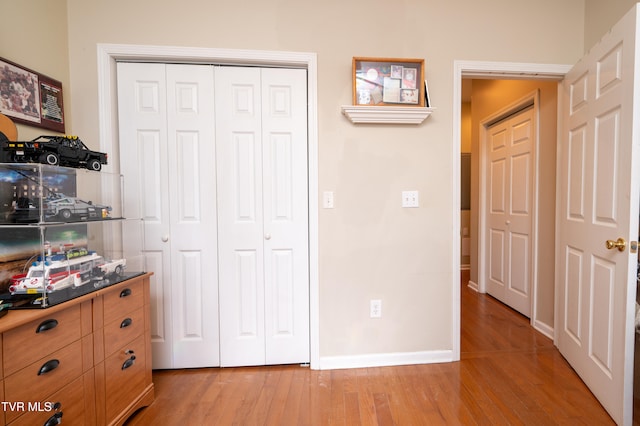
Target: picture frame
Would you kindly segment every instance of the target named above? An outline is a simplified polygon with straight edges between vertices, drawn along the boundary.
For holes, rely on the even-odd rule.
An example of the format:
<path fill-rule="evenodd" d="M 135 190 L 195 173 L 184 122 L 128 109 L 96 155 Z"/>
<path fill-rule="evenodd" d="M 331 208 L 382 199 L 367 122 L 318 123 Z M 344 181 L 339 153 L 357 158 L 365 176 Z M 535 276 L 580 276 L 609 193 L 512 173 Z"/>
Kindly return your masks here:
<path fill-rule="evenodd" d="M 13 62 L 0 57 L 0 113 L 4 114 L 17 123 L 48 129 L 61 133 L 65 133 L 65 126 L 62 83 L 59 81 Z"/>
<path fill-rule="evenodd" d="M 352 68 L 353 90 L 353 105 L 390 106 L 402 106 L 425 107 L 425 70 L 424 59 L 353 57 Z"/>

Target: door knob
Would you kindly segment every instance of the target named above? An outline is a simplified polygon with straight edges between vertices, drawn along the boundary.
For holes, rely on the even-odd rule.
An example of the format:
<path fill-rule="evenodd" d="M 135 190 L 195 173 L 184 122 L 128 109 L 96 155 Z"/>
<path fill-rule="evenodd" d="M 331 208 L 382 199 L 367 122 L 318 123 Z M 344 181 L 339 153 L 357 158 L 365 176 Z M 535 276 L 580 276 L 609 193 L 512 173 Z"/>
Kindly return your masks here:
<path fill-rule="evenodd" d="M 167 242 L 169 239 L 169 235 L 163 235 L 161 238 L 162 242 Z"/>
<path fill-rule="evenodd" d="M 626 241 L 621 237 L 616 240 L 608 240 L 606 241 L 606 245 L 607 249 L 611 250 L 615 248 L 617 248 L 620 252 L 624 252 L 626 247 Z"/>
<path fill-rule="evenodd" d="M 271 238 L 271 234 L 267 233 L 264 238 L 267 240 L 270 240 Z"/>

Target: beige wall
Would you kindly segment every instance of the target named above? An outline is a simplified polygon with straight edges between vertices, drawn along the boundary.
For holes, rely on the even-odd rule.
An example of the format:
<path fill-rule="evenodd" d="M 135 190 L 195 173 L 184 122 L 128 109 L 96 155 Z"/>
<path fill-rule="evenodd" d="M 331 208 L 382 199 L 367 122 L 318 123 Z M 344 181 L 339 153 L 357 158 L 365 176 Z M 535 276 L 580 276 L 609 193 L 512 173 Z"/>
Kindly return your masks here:
<path fill-rule="evenodd" d="M 458 141 L 453 141 L 453 82 L 453 60 L 475 60 L 572 64 L 583 54 L 584 0 L 542 0 L 526 3 L 502 0 L 444 2 L 437 0 L 366 0 L 338 1 L 250 0 L 235 2 L 185 0 L 178 2 L 151 0 L 97 2 L 82 0 L 68 0 L 69 71 L 71 84 L 69 110 L 73 118 L 73 131 L 94 146 L 98 140 L 98 117 L 96 43 L 140 44 L 313 52 L 318 54 L 319 130 L 319 191 L 335 190 L 336 206 L 331 210 L 319 210 L 320 356 L 334 356 L 444 350 L 453 349 L 452 320 L 453 286 L 457 285 L 458 274 L 451 269 L 458 254 L 453 252 L 452 240 L 460 215 L 451 208 L 459 194 L 453 183 L 452 160 Z M 432 104 L 438 110 L 422 125 L 352 125 L 340 114 L 340 105 L 351 103 L 351 60 L 353 56 L 425 58 Z M 420 190 L 420 209 L 401 209 L 401 190 Z M 48 22 L 49 16 L 33 13 L 21 2 L 14 2 L 26 13 L 15 12 L 23 22 Z M 369 299 L 383 299 L 383 319 L 369 319 Z M 39 61 L 40 53 L 24 53 L 33 61 Z M 60 67 L 66 67 L 64 55 L 60 56 Z M 48 32 L 39 26 L 40 38 Z M 32 0 L 44 5 L 52 0 Z"/>
<path fill-rule="evenodd" d="M 536 295 L 537 299 L 535 319 L 549 328 L 553 327 L 555 252 L 555 187 L 557 124 L 557 82 L 505 80 L 473 80 L 472 95 L 472 194 L 471 203 L 472 207 L 471 228 L 472 241 L 477 245 L 472 245 L 471 256 L 471 279 L 478 283 L 478 236 L 479 194 L 483 191 L 479 186 L 479 160 L 482 155 L 480 143 L 482 129 L 480 123 L 485 119 L 534 91 L 538 91 L 540 103 L 538 165 L 538 197 L 539 201 L 538 216 L 538 268 L 537 272 L 538 284 Z"/>
<path fill-rule="evenodd" d="M 66 1 L 62 0 L 44 1 L 46 0 L 26 1 L 0 0 L 0 15 L 3 21 L 0 27 L 0 56 L 6 59 L 50 77 L 61 82 L 63 87 L 63 102 L 67 113 L 71 108 L 67 27 Z M 19 139 L 30 140 L 42 134 L 51 134 L 51 131 L 31 126 L 17 125 Z M 67 114 L 65 121 L 69 128 L 73 127 L 71 114 Z"/>
<path fill-rule="evenodd" d="M 585 51 L 587 51 L 598 42 L 607 31 L 627 12 L 637 3 L 633 0 L 585 0 Z"/>

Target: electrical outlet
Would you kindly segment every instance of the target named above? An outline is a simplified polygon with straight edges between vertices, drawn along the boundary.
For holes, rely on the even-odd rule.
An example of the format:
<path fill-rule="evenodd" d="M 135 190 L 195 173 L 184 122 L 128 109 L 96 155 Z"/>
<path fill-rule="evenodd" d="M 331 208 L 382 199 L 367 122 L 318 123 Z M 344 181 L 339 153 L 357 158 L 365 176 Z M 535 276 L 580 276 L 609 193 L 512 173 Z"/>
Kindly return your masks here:
<path fill-rule="evenodd" d="M 370 303 L 370 317 L 373 318 L 381 318 L 382 313 L 381 310 L 381 300 L 371 300 Z"/>

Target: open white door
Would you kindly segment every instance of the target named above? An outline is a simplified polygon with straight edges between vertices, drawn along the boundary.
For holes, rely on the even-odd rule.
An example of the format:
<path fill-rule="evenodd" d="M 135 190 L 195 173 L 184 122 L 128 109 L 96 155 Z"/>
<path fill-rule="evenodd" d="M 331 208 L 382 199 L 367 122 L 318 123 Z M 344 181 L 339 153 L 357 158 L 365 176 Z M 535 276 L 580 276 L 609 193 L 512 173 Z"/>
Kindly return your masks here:
<path fill-rule="evenodd" d="M 556 278 L 556 343 L 561 352 L 616 422 L 620 424 L 632 424 L 634 315 L 636 286 L 636 255 L 629 242 L 637 240 L 640 186 L 638 182 L 638 126 L 634 123 L 639 101 L 636 71 L 637 5 L 568 73 L 563 83 L 562 128 L 560 133 L 558 166 L 559 188 L 556 256 L 558 266 Z M 614 248 L 619 238 L 626 240 L 626 245 Z M 611 249 L 605 245 L 609 239 Z"/>

